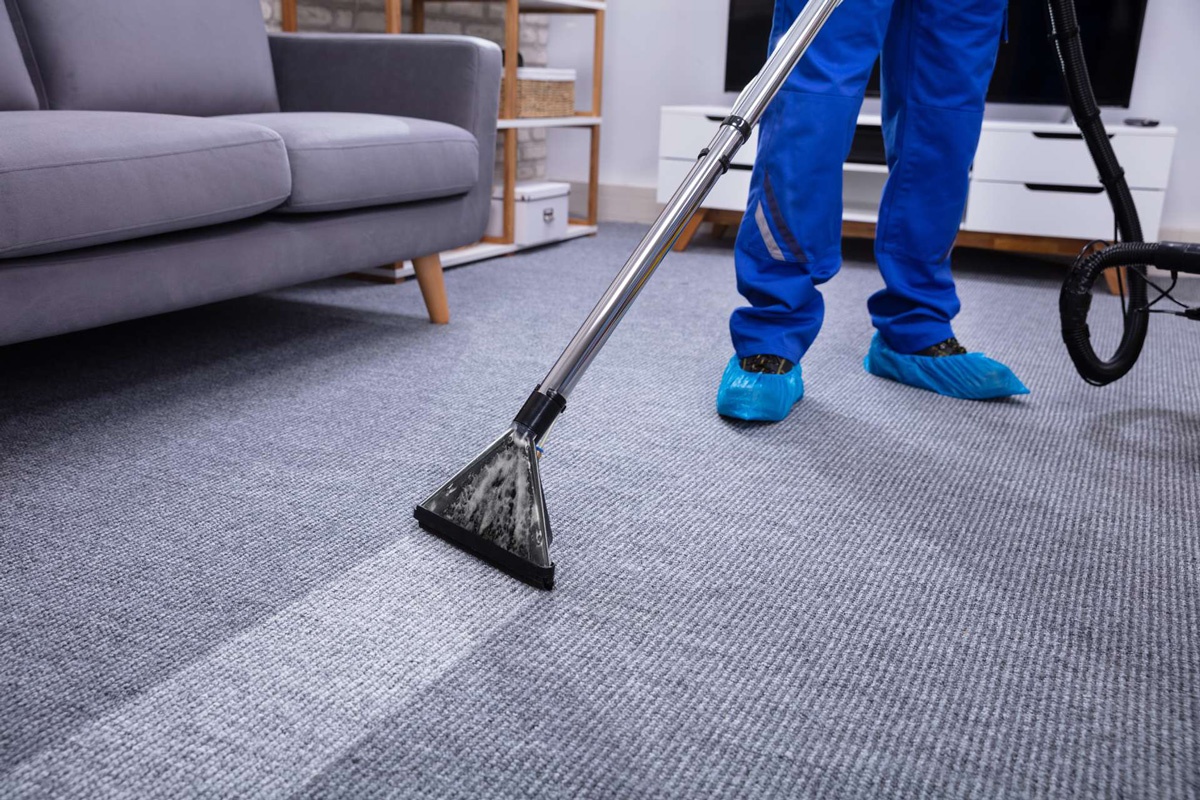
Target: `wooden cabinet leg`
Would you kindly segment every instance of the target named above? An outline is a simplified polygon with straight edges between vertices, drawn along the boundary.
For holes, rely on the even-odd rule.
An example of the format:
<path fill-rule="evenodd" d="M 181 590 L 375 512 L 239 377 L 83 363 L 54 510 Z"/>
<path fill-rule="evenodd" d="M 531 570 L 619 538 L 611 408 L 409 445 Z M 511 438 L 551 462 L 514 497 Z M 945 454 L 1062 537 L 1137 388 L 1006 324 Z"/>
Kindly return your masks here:
<path fill-rule="evenodd" d="M 1121 285 L 1128 286 L 1129 279 L 1126 267 L 1118 267 L 1104 270 L 1103 275 L 1110 293 L 1116 296 L 1121 295 Z"/>
<path fill-rule="evenodd" d="M 706 210 L 698 210 L 687 223 L 676 242 L 673 249 L 677 252 L 681 252 L 685 251 L 692 241 L 701 226 L 706 220 Z"/>
<path fill-rule="evenodd" d="M 418 283 L 424 299 L 431 322 L 437 324 L 445 324 L 449 322 L 450 316 L 447 296 L 443 276 L 443 271 L 439 253 L 414 259 L 413 263 Z"/>

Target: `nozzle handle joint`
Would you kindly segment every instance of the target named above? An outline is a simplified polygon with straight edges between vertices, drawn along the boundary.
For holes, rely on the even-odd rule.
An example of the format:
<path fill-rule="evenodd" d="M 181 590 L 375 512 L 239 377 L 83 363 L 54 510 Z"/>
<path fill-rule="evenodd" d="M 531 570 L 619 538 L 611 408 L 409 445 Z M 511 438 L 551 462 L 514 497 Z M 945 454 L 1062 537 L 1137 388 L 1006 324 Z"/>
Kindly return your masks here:
<path fill-rule="evenodd" d="M 544 393 L 539 385 L 530 395 L 515 418 L 513 423 L 528 430 L 532 435 L 535 442 L 541 440 L 546 434 L 556 419 L 566 408 L 566 400 L 556 392 L 550 391 Z"/>

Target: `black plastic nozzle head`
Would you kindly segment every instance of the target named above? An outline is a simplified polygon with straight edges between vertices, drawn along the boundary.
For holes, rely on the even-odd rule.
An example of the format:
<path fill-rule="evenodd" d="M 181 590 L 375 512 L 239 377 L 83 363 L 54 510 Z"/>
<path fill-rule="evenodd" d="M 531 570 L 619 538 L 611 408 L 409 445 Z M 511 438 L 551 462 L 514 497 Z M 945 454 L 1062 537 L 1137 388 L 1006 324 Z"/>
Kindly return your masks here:
<path fill-rule="evenodd" d="M 511 575 L 540 588 L 551 589 L 554 584 L 554 566 L 549 557 L 551 533 L 538 466 L 538 455 L 533 437 L 515 426 L 451 480 L 416 508 L 414 514 L 421 527 L 461 547 Z"/>

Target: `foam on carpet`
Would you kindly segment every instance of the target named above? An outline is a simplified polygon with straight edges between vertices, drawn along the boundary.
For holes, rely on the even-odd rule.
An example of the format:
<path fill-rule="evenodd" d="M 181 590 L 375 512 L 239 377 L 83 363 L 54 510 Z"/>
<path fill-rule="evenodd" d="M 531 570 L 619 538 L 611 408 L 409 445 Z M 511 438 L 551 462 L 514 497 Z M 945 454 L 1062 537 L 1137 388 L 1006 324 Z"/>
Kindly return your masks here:
<path fill-rule="evenodd" d="M 578 388 L 542 460 L 560 588 L 546 594 L 519 584 L 417 529 L 411 508 L 501 433 L 643 232 L 636 226 L 606 226 L 599 237 L 448 272 L 453 324 L 429 326 L 416 288 L 331 281 L 0 350 L 0 797 L 132 797 L 1195 797 L 1200 790 L 1200 483 L 1200 326 L 1156 317 L 1143 360 L 1126 380 L 1098 390 L 1075 376 L 1057 333 L 1057 266 L 993 254 L 959 253 L 960 340 L 1011 365 L 1033 391 L 1027 399 L 979 404 L 943 398 L 866 375 L 860 363 L 871 333 L 864 300 L 881 283 L 861 246 L 827 292 L 827 326 L 804 363 L 807 395 L 784 424 L 759 426 L 722 421 L 713 412 L 716 386 L 730 350 L 725 322 L 737 299 L 729 244 L 704 243 L 667 261 Z"/>

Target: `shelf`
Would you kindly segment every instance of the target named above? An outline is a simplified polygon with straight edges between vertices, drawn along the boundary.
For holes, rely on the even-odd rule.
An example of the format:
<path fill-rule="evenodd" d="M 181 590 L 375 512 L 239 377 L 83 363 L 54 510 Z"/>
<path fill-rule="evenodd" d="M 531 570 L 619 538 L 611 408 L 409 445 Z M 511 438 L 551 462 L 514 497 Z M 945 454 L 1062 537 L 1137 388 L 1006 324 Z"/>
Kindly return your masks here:
<path fill-rule="evenodd" d="M 846 172 L 851 172 L 875 174 L 880 174 L 884 175 L 888 174 L 888 166 L 882 165 L 859 163 L 847 162 L 843 165 Z"/>
<path fill-rule="evenodd" d="M 590 127 L 600 125 L 602 121 L 602 117 L 586 116 L 575 116 L 573 117 L 535 118 L 500 119 L 497 126 L 498 130 L 513 129 Z"/>
<path fill-rule="evenodd" d="M 559 239 L 532 245 L 500 244 L 483 242 L 443 253 L 442 258 L 443 267 L 447 268 L 473 263 L 538 247 L 542 247 L 596 234 L 598 230 L 598 226 L 572 223 L 568 225 L 567 232 Z"/>
<path fill-rule="evenodd" d="M 598 226 L 576 223 L 572 223 L 568 225 L 568 231 L 560 242 L 592 235 L 598 234 Z"/>
<path fill-rule="evenodd" d="M 606 10 L 607 3 L 603 0 L 519 0 L 519 8 L 521 12 L 536 13 L 563 13 L 578 12 L 587 13 Z M 503 2 L 503 0 L 443 0 L 447 2 Z"/>
<path fill-rule="evenodd" d="M 441 257 L 443 268 L 449 268 L 514 253 L 521 249 L 519 245 L 482 242 L 476 244 L 444 252 Z"/>
<path fill-rule="evenodd" d="M 570 10 L 589 11 L 606 11 L 606 3 L 602 0 L 520 0 L 520 8 L 523 12 L 527 11 L 532 13 Z"/>

